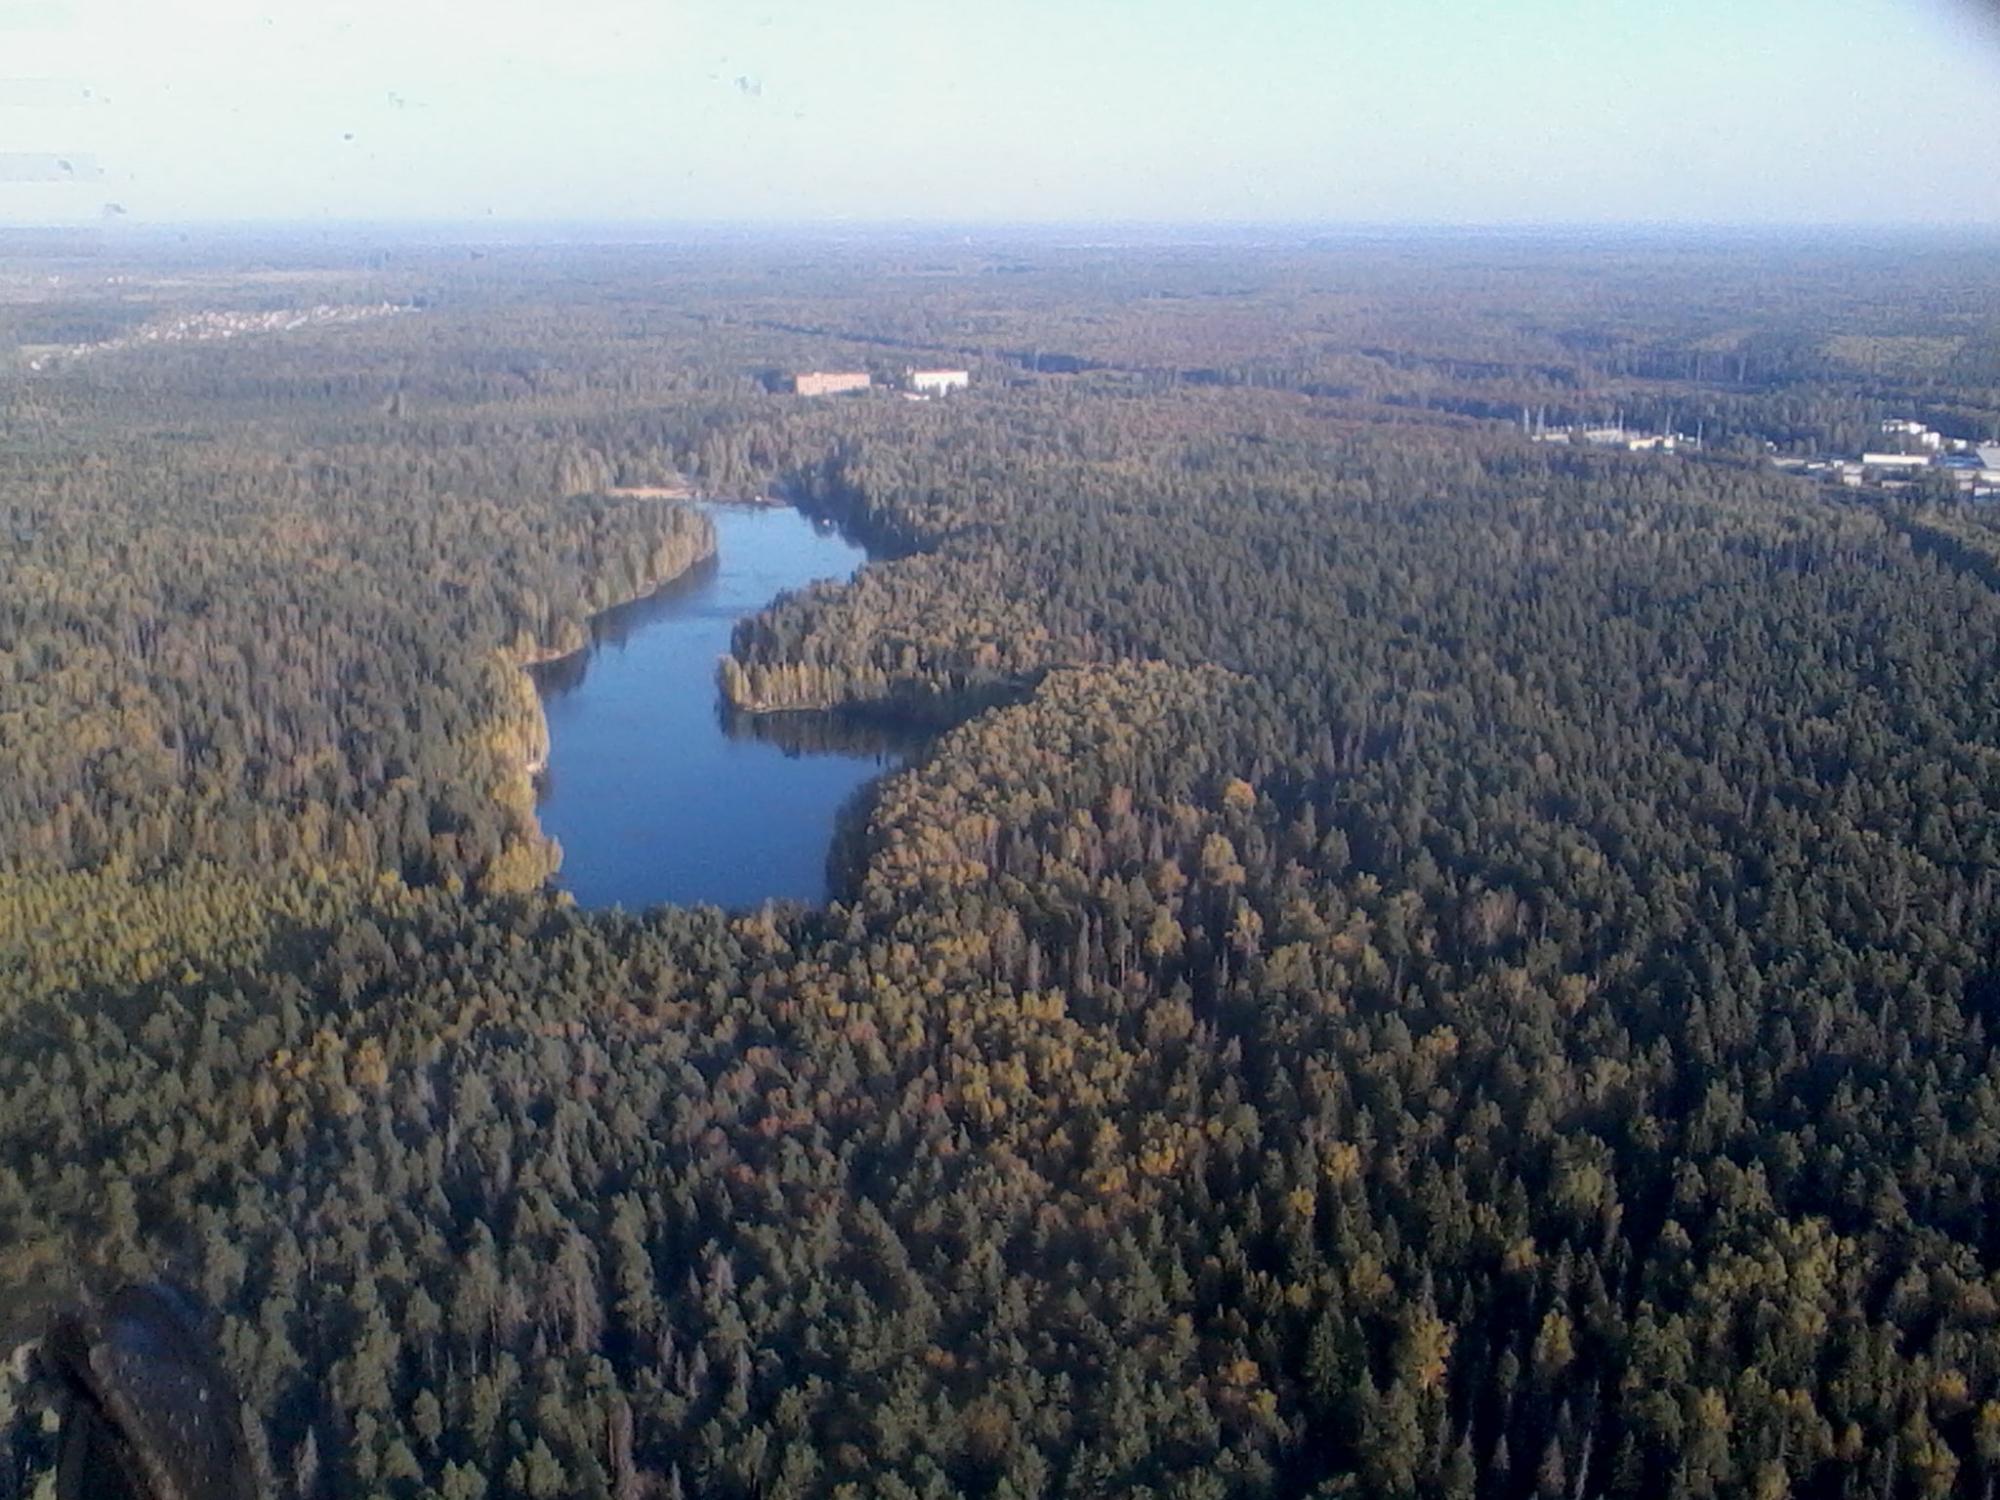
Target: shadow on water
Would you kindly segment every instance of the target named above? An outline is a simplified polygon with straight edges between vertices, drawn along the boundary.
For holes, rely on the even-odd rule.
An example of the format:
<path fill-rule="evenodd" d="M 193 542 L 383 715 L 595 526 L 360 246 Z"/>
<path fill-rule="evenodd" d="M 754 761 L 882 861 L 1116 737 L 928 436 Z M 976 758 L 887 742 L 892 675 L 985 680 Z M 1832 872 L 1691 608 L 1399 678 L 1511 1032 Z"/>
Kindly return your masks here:
<path fill-rule="evenodd" d="M 863 756 L 898 763 L 914 758 L 936 738 L 937 729 L 880 713 L 848 708 L 757 714 L 744 713 L 718 697 L 716 708 L 718 726 L 727 738 L 773 745 L 789 756 L 816 755 Z"/>
<path fill-rule="evenodd" d="M 788 755 L 870 755 L 880 759 L 885 772 L 857 787 L 835 813 L 825 863 L 828 899 L 846 901 L 856 897 L 874 847 L 868 835 L 889 772 L 922 759 L 941 736 L 985 711 L 1025 701 L 1033 691 L 1027 683 L 988 684 L 984 689 L 926 699 L 920 712 L 905 706 L 877 705 L 753 715 L 719 703 L 718 716 L 725 733 L 776 745 Z"/>
<path fill-rule="evenodd" d="M 649 625 L 682 612 L 691 597 L 711 587 L 721 567 L 720 558 L 712 554 L 645 596 L 613 606 L 592 617 L 588 623 L 591 638 L 588 646 L 563 657 L 531 665 L 527 670 L 537 689 L 545 699 L 581 689 L 586 680 L 593 659 L 602 647 L 620 648 Z"/>

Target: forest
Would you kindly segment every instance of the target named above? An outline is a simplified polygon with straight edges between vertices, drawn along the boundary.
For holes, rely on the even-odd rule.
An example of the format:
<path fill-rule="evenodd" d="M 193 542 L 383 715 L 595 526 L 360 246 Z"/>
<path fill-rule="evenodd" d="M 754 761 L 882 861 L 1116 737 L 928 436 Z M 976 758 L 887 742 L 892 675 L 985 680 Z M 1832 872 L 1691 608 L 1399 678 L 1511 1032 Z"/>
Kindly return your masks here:
<path fill-rule="evenodd" d="M 1983 443 L 2000 430 L 2000 264 L 1990 244 L 1440 236 L 1170 248 L 935 242 L 392 250 L 340 260 L 319 246 L 156 247 L 125 263 L 1 277 L 0 509 L 0 1336 L 21 1344 L 78 1285 L 168 1277 L 207 1306 L 268 1494 L 300 1500 L 1453 1496 L 1455 1500 L 1993 1496 L 2000 1477 L 2000 885 L 2000 519 L 1977 506 L 1813 486 L 1769 457 L 1857 445 L 1892 416 Z M 867 713 L 936 727 L 938 737 L 856 809 L 828 906 L 582 912 L 562 895 L 532 805 L 542 726 L 521 666 L 583 645 L 591 615 L 682 573 L 715 546 L 700 511 L 618 491 L 681 484 L 718 499 L 775 493 L 867 540 L 879 558 L 848 584 L 791 593 L 739 628 L 716 688 L 740 712 Z M 199 345 L 87 346 L 149 321 L 322 301 L 395 304 L 398 316 Z M 771 373 L 949 361 L 973 371 L 972 389 L 941 401 L 785 395 Z M 0 1498 L 45 1494 L 54 1445 L 33 1388 L 0 1377 Z M 1704 428 L 1702 452 L 1624 453 L 1529 441 L 1522 414 Z"/>

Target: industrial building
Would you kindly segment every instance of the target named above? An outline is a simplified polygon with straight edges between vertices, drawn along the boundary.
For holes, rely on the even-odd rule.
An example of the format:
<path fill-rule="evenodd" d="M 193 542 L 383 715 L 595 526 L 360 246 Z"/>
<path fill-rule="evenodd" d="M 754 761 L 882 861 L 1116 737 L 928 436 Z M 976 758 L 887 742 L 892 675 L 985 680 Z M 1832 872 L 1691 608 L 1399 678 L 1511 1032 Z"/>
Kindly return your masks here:
<path fill-rule="evenodd" d="M 1671 432 L 1647 433 L 1630 430 L 1620 424 L 1615 426 L 1546 428 L 1533 433 L 1533 441 L 1548 443 L 1581 443 L 1589 446 L 1621 449 L 1630 452 L 1651 452 L 1674 453 L 1683 445 L 1698 446 L 1695 439 Z"/>

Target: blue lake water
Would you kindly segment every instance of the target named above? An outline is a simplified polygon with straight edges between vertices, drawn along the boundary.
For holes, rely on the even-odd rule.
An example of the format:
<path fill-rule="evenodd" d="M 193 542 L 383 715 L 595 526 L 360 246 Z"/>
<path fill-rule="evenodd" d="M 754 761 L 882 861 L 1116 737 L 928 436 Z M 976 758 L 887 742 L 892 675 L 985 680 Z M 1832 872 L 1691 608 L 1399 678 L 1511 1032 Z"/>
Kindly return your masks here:
<path fill-rule="evenodd" d="M 538 820 L 564 851 L 557 882 L 586 907 L 621 905 L 634 911 L 660 903 L 748 906 L 770 899 L 821 902 L 828 896 L 827 857 L 838 813 L 867 782 L 897 763 L 887 743 L 856 751 L 853 737 L 814 732 L 796 716 L 747 721 L 725 710 L 714 675 L 737 620 L 762 609 L 779 593 L 821 579 L 849 577 L 867 558 L 861 547 L 790 508 L 715 507 L 717 556 L 650 597 L 599 616 L 589 651 L 534 670 L 549 726 L 551 751 L 538 802 Z M 846 739 L 844 750 L 802 749 Z"/>

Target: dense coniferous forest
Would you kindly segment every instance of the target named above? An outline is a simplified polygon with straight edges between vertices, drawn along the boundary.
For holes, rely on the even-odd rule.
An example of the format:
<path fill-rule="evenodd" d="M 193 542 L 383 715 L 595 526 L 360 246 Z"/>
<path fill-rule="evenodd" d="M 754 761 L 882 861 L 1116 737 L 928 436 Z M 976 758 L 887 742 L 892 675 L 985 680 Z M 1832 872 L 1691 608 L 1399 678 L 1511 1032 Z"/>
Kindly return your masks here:
<path fill-rule="evenodd" d="M 2000 524 L 1922 492 L 1822 491 L 1769 456 L 1856 450 L 1899 415 L 1983 442 L 2000 430 L 2000 255 L 1978 244 L 1439 238 L 1110 250 L 1054 242 L 336 253 L 244 244 L 1 277 L 0 602 L 0 1320 L 17 1342 L 80 1280 L 172 1276 L 208 1304 L 272 1494 L 295 1498 L 728 1497 L 1989 1497 L 2000 1481 L 2000 721 Z M 714 546 L 701 512 L 630 491 L 686 486 L 720 500 L 776 493 L 866 539 L 880 556 L 851 583 L 791 594 L 739 629 L 717 690 L 742 712 L 842 710 L 939 728 L 853 817 L 828 907 L 583 913 L 553 888 L 528 781 L 545 733 L 521 664 L 584 644 L 590 615 L 682 572 Z M 394 315 L 195 344 L 121 337 L 180 315 L 316 303 L 393 306 Z M 965 365 L 973 388 L 943 401 L 783 395 L 785 370 Z M 53 1449 L 31 1391 L 0 1381 L 0 1497 L 40 1493 Z M 1527 420 L 1701 429 L 1703 451 L 1635 454 L 1529 441 Z"/>

